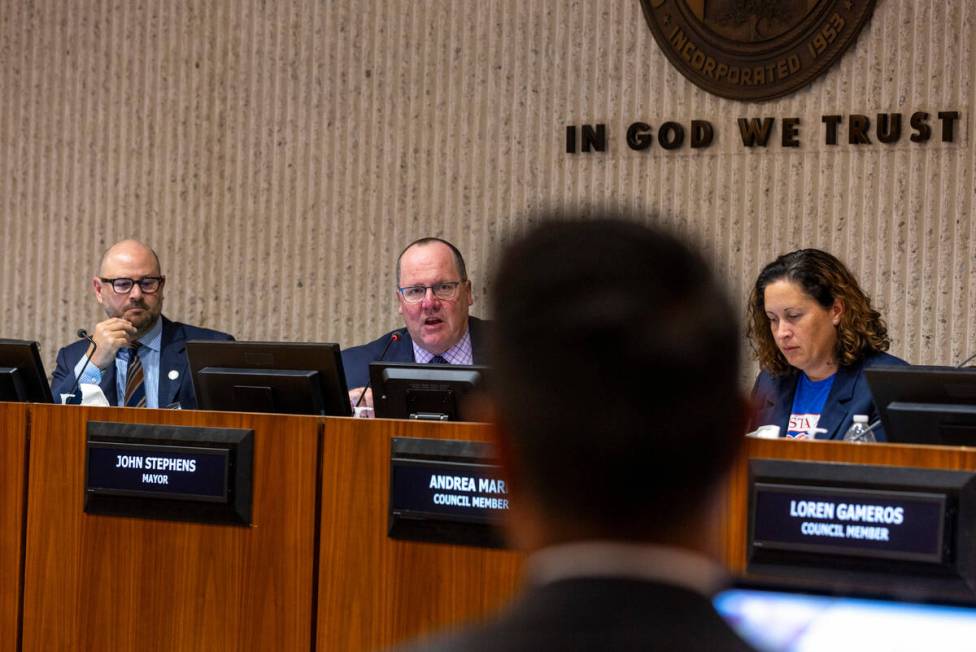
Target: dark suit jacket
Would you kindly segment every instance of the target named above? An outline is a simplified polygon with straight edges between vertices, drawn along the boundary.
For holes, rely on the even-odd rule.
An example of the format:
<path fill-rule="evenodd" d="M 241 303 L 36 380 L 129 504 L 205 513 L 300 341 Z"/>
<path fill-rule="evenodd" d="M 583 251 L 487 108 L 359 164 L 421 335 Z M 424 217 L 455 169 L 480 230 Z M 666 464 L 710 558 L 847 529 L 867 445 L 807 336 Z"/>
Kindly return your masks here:
<path fill-rule="evenodd" d="M 197 406 L 186 355 L 185 341 L 190 340 L 234 340 L 232 336 L 226 333 L 170 321 L 161 315 L 163 322 L 161 339 L 158 405 L 163 408 L 178 402 L 183 409 L 193 409 Z M 87 340 L 79 340 L 59 350 L 57 357 L 57 364 L 52 379 L 52 393 L 55 402 L 60 402 L 60 393 L 70 393 L 74 385 L 75 377 L 74 368 L 88 350 Z M 118 405 L 116 377 L 116 369 L 114 364 L 102 372 L 101 388 L 111 405 Z M 177 371 L 179 375 L 174 381 L 168 377 L 171 370 Z"/>
<path fill-rule="evenodd" d="M 817 439 L 842 439 L 852 423 L 854 414 L 866 414 L 872 424 L 879 416 L 864 373 L 864 369 L 877 366 L 908 365 L 905 361 L 886 353 L 872 353 L 855 365 L 840 367 L 822 411 L 818 427 L 825 428 L 827 433 L 817 433 Z M 799 375 L 798 371 L 777 377 L 763 371 L 757 377 L 752 394 L 757 413 L 749 429 L 753 430 L 762 425 L 779 425 L 781 432 L 786 434 Z M 878 441 L 886 441 L 886 435 L 881 425 L 872 430 Z"/>
<path fill-rule="evenodd" d="M 402 651 L 459 652 L 646 652 L 650 651 L 753 652 L 752 648 L 739 638 L 715 610 L 707 597 L 678 586 L 636 579 L 579 578 L 559 581 L 529 589 L 498 618 L 484 625 L 414 645 Z"/>
<path fill-rule="evenodd" d="M 382 361 L 414 363 L 412 338 L 404 327 L 390 332 L 369 343 L 353 347 L 342 351 L 342 361 L 348 389 L 366 386 L 369 380 L 369 363 L 378 360 L 393 333 L 398 333 L 400 337 L 399 341 L 392 343 Z M 471 339 L 473 359 L 475 364 L 487 364 L 488 332 L 489 322 L 469 316 L 468 323 Z"/>

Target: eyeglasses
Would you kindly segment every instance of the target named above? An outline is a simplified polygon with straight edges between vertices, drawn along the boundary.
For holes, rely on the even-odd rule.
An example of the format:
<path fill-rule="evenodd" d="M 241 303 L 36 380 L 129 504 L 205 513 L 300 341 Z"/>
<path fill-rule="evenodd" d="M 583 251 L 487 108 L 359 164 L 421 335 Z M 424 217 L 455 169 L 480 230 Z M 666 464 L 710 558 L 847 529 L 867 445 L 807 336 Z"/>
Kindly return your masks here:
<path fill-rule="evenodd" d="M 406 303 L 417 303 L 422 301 L 426 297 L 427 289 L 431 290 L 436 298 L 443 300 L 453 300 L 458 296 L 459 286 L 465 281 L 452 281 L 450 282 L 442 282 L 429 286 L 418 285 L 405 287 L 399 287 L 398 290 Z"/>
<path fill-rule="evenodd" d="M 147 276 L 140 279 L 124 278 L 106 278 L 100 277 L 100 280 L 111 285 L 115 293 L 120 294 L 129 294 L 137 283 L 142 293 L 147 294 L 154 294 L 159 290 L 165 280 L 164 276 Z"/>

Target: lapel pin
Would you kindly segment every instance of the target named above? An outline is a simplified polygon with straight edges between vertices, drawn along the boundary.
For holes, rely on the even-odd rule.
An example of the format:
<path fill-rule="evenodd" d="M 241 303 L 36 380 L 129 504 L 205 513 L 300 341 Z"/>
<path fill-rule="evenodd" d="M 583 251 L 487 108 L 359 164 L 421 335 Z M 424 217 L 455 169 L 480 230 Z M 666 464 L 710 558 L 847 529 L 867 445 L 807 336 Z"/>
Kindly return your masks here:
<path fill-rule="evenodd" d="M 168 372 L 168 378 L 171 380 L 175 380 L 179 378 L 179 371 L 178 371 L 174 369 Z"/>

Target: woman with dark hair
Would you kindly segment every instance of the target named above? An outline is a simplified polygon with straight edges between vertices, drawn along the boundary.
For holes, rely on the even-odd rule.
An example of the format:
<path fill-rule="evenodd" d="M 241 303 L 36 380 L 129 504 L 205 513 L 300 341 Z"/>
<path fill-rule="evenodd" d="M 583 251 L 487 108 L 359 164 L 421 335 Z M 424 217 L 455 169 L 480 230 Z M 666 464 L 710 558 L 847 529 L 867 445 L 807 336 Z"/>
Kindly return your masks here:
<path fill-rule="evenodd" d="M 848 269 L 834 256 L 818 249 L 803 249 L 782 255 L 765 267 L 757 279 L 749 300 L 747 335 L 762 368 L 753 390 L 756 413 L 752 426 L 777 425 L 785 436 L 799 438 L 842 439 L 856 414 L 866 414 L 872 424 L 877 418 L 877 412 L 864 375 L 864 368 L 886 365 L 907 365 L 905 361 L 885 353 L 890 344 L 885 323 Z M 880 425 L 873 430 L 878 441 L 885 441 L 885 435 Z"/>

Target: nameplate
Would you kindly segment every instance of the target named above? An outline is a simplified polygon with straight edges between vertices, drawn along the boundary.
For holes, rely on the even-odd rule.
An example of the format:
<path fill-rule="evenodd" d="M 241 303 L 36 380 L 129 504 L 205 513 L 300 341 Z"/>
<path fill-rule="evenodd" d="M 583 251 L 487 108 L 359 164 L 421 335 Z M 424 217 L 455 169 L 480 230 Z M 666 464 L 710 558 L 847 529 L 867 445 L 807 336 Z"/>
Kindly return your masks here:
<path fill-rule="evenodd" d="M 253 430 L 90 422 L 87 433 L 85 511 L 89 513 L 220 523 L 250 523 Z"/>
<path fill-rule="evenodd" d="M 789 460 L 751 459 L 750 463 L 749 519 L 746 574 L 751 577 L 796 582 L 833 591 L 840 587 L 856 587 L 857 591 L 884 594 L 909 587 L 921 595 L 937 595 L 944 599 L 976 601 L 976 549 L 970 544 L 976 535 L 976 474 L 968 471 Z"/>
<path fill-rule="evenodd" d="M 226 502 L 229 453 L 227 449 L 145 444 L 88 442 L 88 491 L 105 494 L 158 497 L 178 499 Z"/>
<path fill-rule="evenodd" d="M 505 511 L 509 508 L 508 488 L 495 463 L 491 446 L 481 442 L 403 438 L 393 438 L 391 445 L 389 530 L 390 537 L 431 542 L 498 547 L 502 545 L 497 528 Z"/>
<path fill-rule="evenodd" d="M 942 563 L 946 505 L 946 495 L 910 492 L 782 485 L 758 483 L 754 486 L 753 546 L 760 548 L 803 551 L 829 555 L 864 556 L 882 559 Z"/>

